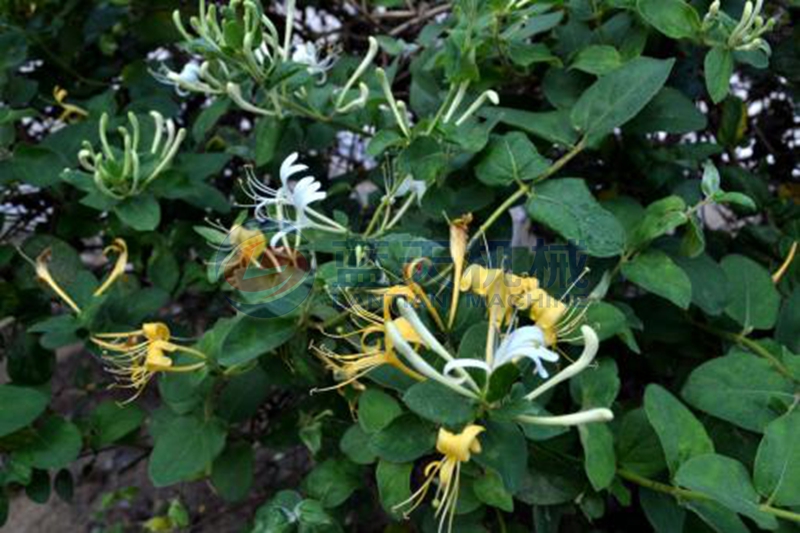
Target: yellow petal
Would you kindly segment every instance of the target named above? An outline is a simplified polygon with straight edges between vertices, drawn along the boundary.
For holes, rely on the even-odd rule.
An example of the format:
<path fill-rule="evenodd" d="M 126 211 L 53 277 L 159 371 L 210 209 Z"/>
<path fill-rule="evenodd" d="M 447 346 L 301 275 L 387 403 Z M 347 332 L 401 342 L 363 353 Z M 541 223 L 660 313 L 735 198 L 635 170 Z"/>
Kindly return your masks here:
<path fill-rule="evenodd" d="M 66 303 L 77 313 L 81 312 L 80 308 L 62 288 L 58 284 L 51 275 L 49 271 L 48 265 L 51 258 L 51 249 L 47 248 L 38 256 L 35 262 L 35 271 L 38 278 L 45 283 Z"/>
<path fill-rule="evenodd" d="M 114 253 L 118 254 L 117 259 L 113 268 L 109 275 L 100 287 L 94 292 L 94 296 L 100 296 L 120 277 L 124 274 L 128 259 L 128 250 L 126 242 L 122 238 L 118 238 L 102 252 L 106 256 Z"/>
<path fill-rule="evenodd" d="M 152 322 L 142 324 L 142 330 L 146 338 L 151 341 L 167 341 L 170 339 L 171 333 L 167 325 L 161 322 Z"/>
<path fill-rule="evenodd" d="M 471 453 L 480 453 L 480 448 L 477 439 L 478 435 L 486 430 L 482 426 L 473 424 L 466 427 L 459 433 L 455 434 L 450 432 L 444 428 L 440 428 L 437 440 L 437 450 L 448 458 L 454 458 L 462 462 L 470 461 Z M 474 447 L 477 442 L 478 447 Z"/>

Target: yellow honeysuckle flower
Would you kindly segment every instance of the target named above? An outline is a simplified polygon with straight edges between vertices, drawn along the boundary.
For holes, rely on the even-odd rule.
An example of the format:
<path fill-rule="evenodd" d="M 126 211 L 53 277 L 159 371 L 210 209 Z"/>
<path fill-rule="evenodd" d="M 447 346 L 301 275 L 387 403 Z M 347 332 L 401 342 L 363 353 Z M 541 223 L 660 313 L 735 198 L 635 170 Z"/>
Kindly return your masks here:
<path fill-rule="evenodd" d="M 46 284 L 67 304 L 77 313 L 80 314 L 81 310 L 79 306 L 72 299 L 57 283 L 49 271 L 48 265 L 52 257 L 52 252 L 51 248 L 47 248 L 38 255 L 35 262 L 35 270 L 37 278 Z"/>
<path fill-rule="evenodd" d="M 436 447 L 438 452 L 442 454 L 443 459 L 430 462 L 424 470 L 425 480 L 421 486 L 410 498 L 394 507 L 395 511 L 403 509 L 405 518 L 423 502 L 432 483 L 438 479 L 438 485 L 433 502 L 436 509 L 435 515 L 439 520 L 439 526 L 438 531 L 441 533 L 447 523 L 447 531 L 451 533 L 458 499 L 461 464 L 468 462 L 473 454 L 478 454 L 482 451 L 478 436 L 486 429 L 479 425 L 473 424 L 466 427 L 459 433 L 453 433 L 443 428 L 439 430 Z"/>
<path fill-rule="evenodd" d="M 469 290 L 486 298 L 490 314 L 490 322 L 496 328 L 510 320 L 514 310 L 529 310 L 531 320 L 544 332 L 547 346 L 555 345 L 558 339 L 575 331 L 582 321 L 585 311 L 555 298 L 542 288 L 535 277 L 524 277 L 505 272 L 500 269 L 490 269 L 477 265 L 470 265 L 461 277 L 461 291 Z"/>
<path fill-rule="evenodd" d="M 120 277 L 124 274 L 128 259 L 128 251 L 126 242 L 120 238 L 116 238 L 109 247 L 104 248 L 103 255 L 107 257 L 112 252 L 118 254 L 117 259 L 112 270 L 106 279 L 94 293 L 94 296 L 100 296 Z"/>
<path fill-rule="evenodd" d="M 404 266 L 404 285 L 395 285 L 387 288 L 377 289 L 370 291 L 374 294 L 383 295 L 383 318 L 385 322 L 391 319 L 391 306 L 395 298 L 401 297 L 412 303 L 422 301 L 431 316 L 441 330 L 444 330 L 444 325 L 438 312 L 421 286 L 415 282 L 413 277 L 414 273 L 421 264 L 429 260 L 426 258 L 420 258 L 409 263 Z"/>
<path fill-rule="evenodd" d="M 117 378 L 119 387 L 134 389 L 135 393 L 127 402 L 133 401 L 140 395 L 153 376 L 160 372 L 190 372 L 206 367 L 206 356 L 198 350 L 171 342 L 171 334 L 167 325 L 160 322 L 143 323 L 141 329 L 129 332 L 97 334 L 90 339 L 104 350 L 104 359 L 108 366 L 107 370 Z M 175 365 L 169 354 L 176 352 L 185 353 L 202 361 L 187 365 Z"/>
<path fill-rule="evenodd" d="M 423 376 L 408 367 L 397 355 L 392 337 L 387 334 L 386 326 L 391 323 L 397 328 L 405 341 L 417 347 L 425 344 L 406 318 L 386 318 L 365 309 L 346 294 L 347 309 L 356 325 L 357 329 L 349 333 L 339 335 L 327 334 L 334 338 L 346 338 L 358 336 L 360 340 L 360 352 L 348 354 L 338 354 L 327 348 L 314 346 L 311 347 L 314 352 L 334 373 L 334 377 L 339 381 L 338 385 L 315 390 L 320 391 L 336 389 L 352 384 L 357 384 L 358 380 L 375 368 L 385 365 L 394 367 L 415 380 L 423 380 Z M 370 341 L 377 336 L 375 342 Z"/>
<path fill-rule="evenodd" d="M 49 263 L 52 257 L 52 252 L 51 248 L 47 248 L 37 256 L 34 266 L 37 278 L 46 284 L 68 305 L 78 314 L 81 314 L 81 309 L 69 295 L 55 280 L 49 270 Z M 101 295 L 112 286 L 115 281 L 124 274 L 128 258 L 128 252 L 126 243 L 123 239 L 117 238 L 102 252 L 106 257 L 112 252 L 118 253 L 118 257 L 109 275 L 93 294 L 97 297 Z"/>
<path fill-rule="evenodd" d="M 452 329 L 453 324 L 456 316 L 460 291 L 460 281 L 462 277 L 465 256 L 467 249 L 468 228 L 473 216 L 469 213 L 450 223 L 450 253 L 454 266 L 454 285 L 453 292 L 448 320 L 448 329 Z"/>
<path fill-rule="evenodd" d="M 83 118 L 88 116 L 88 111 L 76 105 L 65 102 L 68 93 L 66 90 L 57 85 L 53 87 L 53 97 L 57 103 L 63 110 L 58 120 L 66 121 L 75 116 Z"/>

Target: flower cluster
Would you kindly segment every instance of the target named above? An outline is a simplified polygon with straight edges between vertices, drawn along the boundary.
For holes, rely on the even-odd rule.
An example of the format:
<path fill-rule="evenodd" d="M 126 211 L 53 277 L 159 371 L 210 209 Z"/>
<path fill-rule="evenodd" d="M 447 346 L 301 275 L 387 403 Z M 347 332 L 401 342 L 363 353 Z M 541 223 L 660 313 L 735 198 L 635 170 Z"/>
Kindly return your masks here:
<path fill-rule="evenodd" d="M 314 112 L 306 108 L 309 103 L 308 94 L 301 80 L 296 84 L 287 81 L 286 72 L 304 73 L 323 85 L 327 80 L 327 73 L 337 62 L 337 53 L 323 54 L 323 47 L 314 42 L 301 40 L 294 35 L 295 2 L 291 0 L 286 3 L 285 27 L 281 38 L 275 25 L 263 12 L 259 4 L 251 0 L 234 0 L 220 9 L 213 3 L 200 2 L 198 15 L 190 18 L 189 23 L 192 32 L 183 24 L 179 10 L 173 13 L 173 22 L 191 50 L 199 54 L 201 59 L 191 59 L 178 73 L 162 64 L 154 73 L 157 79 L 173 86 L 180 95 L 191 92 L 209 95 L 226 95 L 241 109 L 258 115 L 271 116 L 282 116 L 286 110 L 296 111 L 304 109 L 312 116 Z M 378 52 L 378 41 L 370 36 L 368 50 L 361 62 L 344 85 L 335 92 L 330 114 L 344 114 L 363 107 L 369 95 L 369 88 L 361 79 Z M 242 77 L 250 78 L 255 84 L 240 81 Z M 235 33 L 224 29 L 236 27 Z M 355 95 L 352 90 L 357 83 Z"/>
<path fill-rule="evenodd" d="M 78 155 L 81 166 L 93 174 L 94 182 L 99 191 L 112 198 L 119 200 L 139 194 L 169 167 L 186 135 L 185 128 L 177 128 L 172 118 L 166 120 L 158 111 L 150 111 L 154 126 L 154 133 L 148 149 L 140 150 L 142 140 L 139 120 L 133 112 L 128 113 L 130 128 L 119 127 L 118 131 L 122 139 L 122 148 L 110 144 L 107 134 L 109 119 L 107 112 L 102 115 L 99 125 L 100 151 L 96 151 L 87 140 Z"/>

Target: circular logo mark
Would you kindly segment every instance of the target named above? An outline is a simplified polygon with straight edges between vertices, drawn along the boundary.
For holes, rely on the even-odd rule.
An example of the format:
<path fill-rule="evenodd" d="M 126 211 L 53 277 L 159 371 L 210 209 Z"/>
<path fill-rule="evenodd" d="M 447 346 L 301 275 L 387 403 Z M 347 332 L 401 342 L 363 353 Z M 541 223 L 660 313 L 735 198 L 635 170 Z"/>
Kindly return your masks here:
<path fill-rule="evenodd" d="M 311 294 L 315 272 L 315 262 L 306 255 L 299 231 L 284 223 L 280 225 L 273 222 L 259 223 L 251 222 L 234 226 L 229 232 L 214 262 L 216 278 L 222 277 L 232 290 L 225 295 L 229 303 L 238 311 L 257 318 L 270 318 L 288 315 L 296 310 Z M 280 231 L 286 236 L 278 239 L 273 247 L 270 243 L 270 236 Z"/>

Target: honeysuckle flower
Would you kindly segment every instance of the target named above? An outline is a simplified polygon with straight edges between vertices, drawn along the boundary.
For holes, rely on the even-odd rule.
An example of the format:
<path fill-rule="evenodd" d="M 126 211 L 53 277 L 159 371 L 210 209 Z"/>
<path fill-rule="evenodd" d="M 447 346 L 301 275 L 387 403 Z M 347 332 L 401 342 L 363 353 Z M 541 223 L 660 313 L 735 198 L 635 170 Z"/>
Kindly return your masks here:
<path fill-rule="evenodd" d="M 419 266 L 430 261 L 426 258 L 419 258 L 405 265 L 403 269 L 404 284 L 395 285 L 385 288 L 370 290 L 374 294 L 383 296 L 383 306 L 384 320 L 389 320 L 391 316 L 391 307 L 395 298 L 402 297 L 407 301 L 416 304 L 422 302 L 440 330 L 444 330 L 444 324 L 437 310 L 424 290 L 419 284 L 414 281 L 414 274 Z"/>
<path fill-rule="evenodd" d="M 451 304 L 448 321 L 448 329 L 452 329 L 456 315 L 460 292 L 460 281 L 462 277 L 464 262 L 467 249 L 467 242 L 469 225 L 472 221 L 472 215 L 468 213 L 450 223 L 450 253 L 454 266 L 454 273 L 453 277 L 454 283 Z"/>
<path fill-rule="evenodd" d="M 580 324 L 588 308 L 575 305 L 569 305 L 552 296 L 539 286 L 538 280 L 534 277 L 525 277 L 503 272 L 501 269 L 488 269 L 478 265 L 470 265 L 461 277 L 460 286 L 461 291 L 469 290 L 476 294 L 485 297 L 489 308 L 490 322 L 499 327 L 503 322 L 507 323 L 515 310 L 528 310 L 531 318 L 545 335 L 546 344 L 550 346 L 555 345 L 559 339 L 567 338 Z"/>
<path fill-rule="evenodd" d="M 581 326 L 584 343 L 584 348 L 582 354 L 575 362 L 571 364 L 525 396 L 525 400 L 532 401 L 557 385 L 573 377 L 587 368 L 595 358 L 599 347 L 599 341 L 593 329 L 588 326 Z M 576 426 L 590 423 L 607 422 L 613 420 L 614 416 L 612 410 L 605 408 L 594 408 L 566 415 L 544 416 L 519 415 L 515 418 L 519 423 L 550 426 Z"/>
<path fill-rule="evenodd" d="M 118 127 L 123 143 L 122 150 L 111 147 L 107 137 L 109 116 L 105 112 L 101 117 L 99 125 L 99 135 L 102 149 L 96 153 L 90 143 L 85 141 L 84 146 L 78 153 L 78 158 L 82 167 L 93 174 L 95 183 L 101 192 L 118 200 L 140 193 L 170 165 L 186 135 L 185 128 L 176 129 L 175 123 L 170 119 L 165 121 L 164 117 L 156 111 L 150 111 L 154 124 L 154 135 L 149 149 L 140 152 L 140 129 L 138 119 L 134 113 L 128 113 L 130 128 Z"/>
<path fill-rule="evenodd" d="M 312 346 L 312 349 L 328 368 L 333 370 L 335 379 L 340 382 L 335 386 L 316 390 L 320 391 L 340 388 L 355 383 L 374 369 L 384 365 L 392 366 L 415 380 L 423 380 L 422 376 L 401 361 L 396 352 L 396 340 L 387 333 L 390 325 L 403 341 L 417 347 L 425 345 L 425 341 L 418 334 L 407 319 L 380 315 L 370 312 L 345 293 L 346 307 L 352 321 L 356 327 L 353 332 L 341 334 L 328 334 L 329 337 L 344 339 L 355 336 L 359 338 L 359 352 L 348 354 L 338 354 L 327 348 Z"/>
<path fill-rule="evenodd" d="M 48 247 L 38 255 L 34 264 L 34 267 L 37 278 L 51 288 L 75 313 L 80 314 L 81 310 L 79 306 L 57 282 L 53 277 L 49 270 L 49 263 L 52 257 L 52 250 Z M 107 291 L 113 284 L 118 279 L 124 274 L 128 258 L 128 252 L 126 243 L 122 238 L 117 238 L 107 247 L 103 250 L 103 255 L 107 256 L 113 252 L 117 254 L 117 258 L 111 271 L 101 285 L 94 291 L 93 296 L 98 297 Z"/>
<path fill-rule="evenodd" d="M 394 323 L 387 323 L 385 329 L 388 338 L 399 353 L 412 369 L 426 378 L 434 380 L 456 392 L 471 399 L 478 399 L 480 392 L 479 387 L 469 374 L 462 368 L 454 369 L 462 374 L 462 378 L 455 378 L 439 371 L 422 357 L 407 341 L 401 331 Z M 422 321 L 414 310 L 412 305 L 402 298 L 397 298 L 397 306 L 401 314 L 425 346 L 446 362 L 450 362 L 455 359 L 444 347 Z"/>
<path fill-rule="evenodd" d="M 393 198 L 400 198 L 410 194 L 418 203 L 420 203 L 427 190 L 427 183 L 422 180 L 416 180 L 409 174 L 401 183 L 393 195 Z"/>
<path fill-rule="evenodd" d="M 229 229 L 217 221 L 206 220 L 213 229 L 202 226 L 195 229 L 207 239 L 208 244 L 218 252 L 218 259 L 214 263 L 221 266 L 226 272 L 234 268 L 244 267 L 251 265 L 258 267 L 262 264 L 261 260 L 264 255 L 268 256 L 272 264 L 276 264 L 277 260 L 271 255 L 267 245 L 267 239 L 263 232 L 255 228 L 249 228 L 242 225 L 243 220 L 240 216 Z"/>
<path fill-rule="evenodd" d="M 219 94 L 223 92 L 218 82 L 209 76 L 208 71 L 209 65 L 207 62 L 201 63 L 196 60 L 191 60 L 181 67 L 180 72 L 176 72 L 170 69 L 165 65 L 161 64 L 157 71 L 150 71 L 154 78 L 161 83 L 172 86 L 178 95 L 184 97 L 193 92 L 208 94 Z"/>
<path fill-rule="evenodd" d="M 304 65 L 311 76 L 318 76 L 320 83 L 324 83 L 326 79 L 328 70 L 332 68 L 338 59 L 338 57 L 335 53 L 331 53 L 323 57 L 321 51 L 314 43 L 309 41 L 296 44 L 293 48 L 291 59 L 293 62 Z"/>
<path fill-rule="evenodd" d="M 495 349 L 490 364 L 482 360 L 466 358 L 455 359 L 447 363 L 444 368 L 444 373 L 449 376 L 458 369 L 478 369 L 484 372 L 489 376 L 496 370 L 507 364 L 515 363 L 522 359 L 529 359 L 535 364 L 535 373 L 545 380 L 550 376 L 542 361 L 553 363 L 558 362 L 559 356 L 556 352 L 549 350 L 546 346 L 544 334 L 538 326 L 525 326 L 516 329 L 506 335 Z"/>
<path fill-rule="evenodd" d="M 335 103 L 336 112 L 345 113 L 355 108 L 362 107 L 366 104 L 369 93 L 369 88 L 364 82 L 359 82 L 359 96 L 345 105 L 345 98 L 352 87 L 362 76 L 374 59 L 378 52 L 378 41 L 371 35 L 368 39 L 368 51 L 357 68 L 347 81 L 345 85 L 340 92 Z"/>
<path fill-rule="evenodd" d="M 319 189 L 323 186 L 314 178 L 307 175 L 292 185 L 290 181 L 296 174 L 304 172 L 309 168 L 305 165 L 296 163 L 299 157 L 298 153 L 292 153 L 282 162 L 279 173 L 281 185 L 277 189 L 268 186 L 257 179 L 251 172 L 243 188 L 245 193 L 252 201 L 247 207 L 253 207 L 255 216 L 260 222 L 269 221 L 276 222 L 280 229 L 271 239 L 270 244 L 273 246 L 292 232 L 310 228 L 332 233 L 343 233 L 347 231 L 345 227 L 310 207 L 312 203 L 324 200 L 328 195 Z"/>
<path fill-rule="evenodd" d="M 128 259 L 128 251 L 126 242 L 120 238 L 116 238 L 112 243 L 103 250 L 103 255 L 107 257 L 112 253 L 117 254 L 117 259 L 111 271 L 105 281 L 94 291 L 94 296 L 100 296 L 113 285 L 116 280 L 124 274 Z"/>
<path fill-rule="evenodd" d="M 191 372 L 204 368 L 207 362 L 205 354 L 195 349 L 171 342 L 171 333 L 166 324 L 157 322 L 143 324 L 141 329 L 127 332 L 98 334 L 91 337 L 92 341 L 104 351 L 103 357 L 108 372 L 116 378 L 118 387 L 133 389 L 134 395 L 125 402 L 130 402 L 138 397 L 152 378 L 159 373 L 180 373 Z M 170 354 L 183 353 L 201 361 L 196 363 L 176 366 Z"/>
<path fill-rule="evenodd" d="M 424 469 L 425 480 L 418 490 L 412 494 L 410 498 L 394 506 L 394 510 L 402 510 L 406 518 L 423 502 L 432 484 L 439 481 L 433 501 L 435 509 L 435 516 L 439 521 L 438 532 L 446 531 L 451 532 L 459 495 L 461 465 L 470 461 L 473 454 L 480 454 L 482 450 L 478 437 L 486 428 L 476 424 L 466 426 L 460 433 L 452 433 L 443 427 L 439 429 L 436 447 L 438 452 L 442 454 L 442 458 L 429 463 Z"/>
<path fill-rule="evenodd" d="M 775 24 L 775 20 L 771 19 L 767 21 L 760 15 L 763 7 L 763 0 L 756 0 L 755 4 L 750 0 L 745 3 L 740 20 L 734 28 L 728 39 L 728 46 L 738 50 L 749 50 L 757 48 L 762 48 L 769 53 L 769 45 L 761 36 L 771 30 Z"/>
<path fill-rule="evenodd" d="M 62 121 L 67 121 L 73 117 L 79 117 L 84 118 L 88 116 L 88 111 L 74 104 L 71 104 L 65 101 L 69 93 L 66 90 L 57 85 L 53 87 L 53 96 L 58 105 L 62 108 L 62 112 L 58 118 Z"/>

